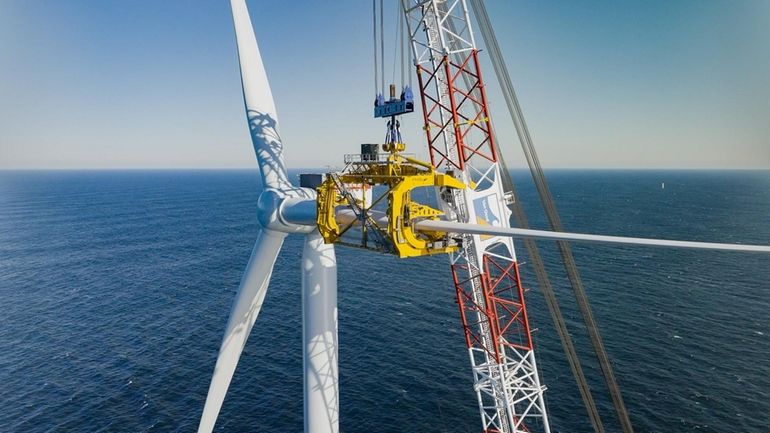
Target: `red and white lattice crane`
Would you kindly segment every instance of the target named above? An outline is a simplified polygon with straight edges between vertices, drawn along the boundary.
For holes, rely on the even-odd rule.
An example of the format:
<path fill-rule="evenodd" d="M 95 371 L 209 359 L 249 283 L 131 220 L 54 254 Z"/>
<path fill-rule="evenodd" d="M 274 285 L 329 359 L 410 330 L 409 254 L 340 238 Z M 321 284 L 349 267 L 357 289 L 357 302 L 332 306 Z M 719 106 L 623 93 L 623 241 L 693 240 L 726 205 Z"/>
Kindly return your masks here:
<path fill-rule="evenodd" d="M 424 119 L 424 128 L 432 164 L 440 171 L 452 172 L 471 188 L 457 190 L 440 201 L 449 220 L 467 223 L 486 224 L 499 227 L 510 227 L 510 214 L 506 201 L 511 200 L 510 191 L 504 191 L 496 143 L 492 131 L 488 103 L 469 12 L 465 0 L 402 1 L 417 74 Z M 484 432 L 525 432 L 530 421 L 538 418 L 545 432 L 550 431 L 543 394 L 545 388 L 540 383 L 514 245 L 510 237 L 472 234 L 463 234 L 462 250 L 450 255 L 451 267 Z"/>

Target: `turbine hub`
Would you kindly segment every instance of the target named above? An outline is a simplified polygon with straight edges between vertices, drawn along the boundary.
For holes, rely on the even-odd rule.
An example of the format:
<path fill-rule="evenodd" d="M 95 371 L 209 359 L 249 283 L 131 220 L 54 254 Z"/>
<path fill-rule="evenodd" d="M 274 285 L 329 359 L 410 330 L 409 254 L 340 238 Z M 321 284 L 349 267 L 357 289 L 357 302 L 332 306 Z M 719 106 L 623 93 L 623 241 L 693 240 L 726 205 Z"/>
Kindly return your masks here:
<path fill-rule="evenodd" d="M 294 188 L 281 191 L 273 188 L 267 188 L 260 194 L 257 204 L 257 218 L 263 228 L 284 233 L 309 233 L 316 228 L 316 192 L 308 188 Z"/>

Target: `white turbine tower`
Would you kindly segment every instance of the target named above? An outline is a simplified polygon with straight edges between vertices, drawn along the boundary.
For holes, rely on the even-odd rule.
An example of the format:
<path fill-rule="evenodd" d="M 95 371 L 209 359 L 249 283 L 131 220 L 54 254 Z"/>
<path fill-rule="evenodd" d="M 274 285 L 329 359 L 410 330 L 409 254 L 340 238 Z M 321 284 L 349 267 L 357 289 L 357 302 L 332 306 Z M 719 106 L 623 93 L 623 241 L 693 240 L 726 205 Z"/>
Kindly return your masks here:
<path fill-rule="evenodd" d="M 334 246 L 325 243 L 316 226 L 316 190 L 296 187 L 289 182 L 283 157 L 276 109 L 246 5 L 244 0 L 231 0 L 246 113 L 264 187 L 258 201 L 258 218 L 262 228 L 245 270 L 231 310 L 198 429 L 199 433 L 212 432 L 242 351 L 262 305 L 277 256 L 287 235 L 293 233 L 305 234 L 305 241 L 301 261 L 302 283 L 302 310 L 304 385 L 304 432 L 309 433 L 337 433 L 339 428 L 337 335 L 337 273 Z M 769 246 L 739 245 L 646 239 L 521 229 L 450 221 L 424 220 L 414 222 L 415 229 L 436 232 L 628 244 L 686 248 L 714 249 L 765 253 L 770 252 Z M 337 210 L 337 220 L 349 222 L 358 217 L 348 209 Z M 387 226 L 387 217 L 379 216 L 376 223 Z"/>

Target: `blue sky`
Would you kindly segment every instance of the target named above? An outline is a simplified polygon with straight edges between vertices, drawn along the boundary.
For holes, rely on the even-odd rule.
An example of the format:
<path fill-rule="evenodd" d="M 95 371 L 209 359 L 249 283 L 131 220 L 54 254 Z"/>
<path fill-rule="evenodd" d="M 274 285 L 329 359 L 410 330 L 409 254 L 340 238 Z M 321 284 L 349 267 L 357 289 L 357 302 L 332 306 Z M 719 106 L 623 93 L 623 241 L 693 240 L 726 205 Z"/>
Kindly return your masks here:
<path fill-rule="evenodd" d="M 544 167 L 657 168 L 770 168 L 770 1 L 635 1 L 611 2 L 491 1 L 487 4 Z M 0 4 L 0 168 L 256 167 L 245 121 L 228 1 L 189 1 L 3 0 Z M 343 154 L 355 152 L 360 143 L 382 140 L 385 125 L 371 118 L 372 77 L 371 2 L 353 0 L 329 2 L 248 2 L 278 108 L 289 167 L 320 167 L 339 164 Z M 523 166 L 523 158 L 488 62 L 485 67 L 496 131 L 511 166 Z M 418 114 L 402 121 L 410 151 L 424 157 L 426 152 Z M 392 61 L 389 57 L 387 75 L 391 77 Z M 393 15 L 396 1 L 387 5 Z M 386 24 L 394 31 L 394 17 Z"/>

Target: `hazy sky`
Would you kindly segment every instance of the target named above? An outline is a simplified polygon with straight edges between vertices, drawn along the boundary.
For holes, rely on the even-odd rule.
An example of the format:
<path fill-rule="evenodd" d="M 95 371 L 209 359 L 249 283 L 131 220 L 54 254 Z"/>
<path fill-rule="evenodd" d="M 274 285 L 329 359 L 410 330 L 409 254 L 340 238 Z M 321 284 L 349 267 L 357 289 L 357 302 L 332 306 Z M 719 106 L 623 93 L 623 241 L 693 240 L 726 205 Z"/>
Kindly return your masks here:
<path fill-rule="evenodd" d="M 574 2 L 489 0 L 487 6 L 544 167 L 661 167 L 770 168 L 770 1 L 636 1 Z M 256 167 L 245 120 L 233 32 L 228 1 L 1 0 L 0 5 L 0 168 L 199 167 Z M 372 78 L 371 1 L 291 2 L 248 1 L 278 109 L 289 167 L 316 167 L 339 164 L 343 154 L 355 152 L 361 142 L 380 141 L 386 125 L 371 118 Z M 484 66 L 499 140 L 512 166 L 523 166 L 520 150 L 490 65 Z M 427 153 L 418 113 L 402 121 L 409 150 L 423 156 Z M 387 60 L 389 78 L 393 69 L 392 59 Z M 391 15 L 397 1 L 390 0 Z M 392 32 L 395 18 L 387 21 Z"/>

